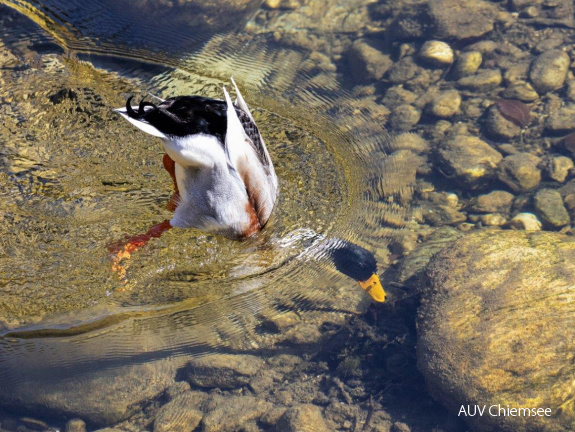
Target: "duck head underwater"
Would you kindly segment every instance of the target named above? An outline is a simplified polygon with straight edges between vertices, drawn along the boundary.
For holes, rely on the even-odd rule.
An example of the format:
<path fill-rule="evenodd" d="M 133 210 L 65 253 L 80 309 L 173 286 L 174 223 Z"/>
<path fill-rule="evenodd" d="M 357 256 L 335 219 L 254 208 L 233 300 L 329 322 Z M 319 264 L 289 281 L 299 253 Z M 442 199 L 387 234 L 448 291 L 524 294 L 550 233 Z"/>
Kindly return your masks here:
<path fill-rule="evenodd" d="M 119 114 L 142 131 L 161 139 L 164 149 L 163 164 L 173 181 L 174 191 L 167 208 L 174 213 L 172 219 L 164 221 L 150 228 L 145 234 L 129 237 L 124 241 L 110 247 L 115 264 L 130 257 L 133 252 L 142 247 L 151 239 L 160 237 L 162 233 L 172 228 L 194 228 L 236 240 L 241 240 L 251 237 L 265 227 L 275 206 L 278 192 L 278 180 L 267 148 L 251 113 L 236 84 L 232 79 L 236 94 L 236 100 L 234 104 L 227 90 L 223 87 L 224 101 L 200 96 L 178 96 L 163 100 L 156 104 L 142 100 L 137 107 L 131 106 L 132 97 L 128 98 L 125 108 L 115 109 Z M 331 259 L 338 271 L 356 280 L 365 291 L 377 302 L 385 302 L 385 294 L 377 274 L 377 264 L 373 254 L 361 247 L 344 240 L 332 239 L 324 243 L 325 255 Z"/>

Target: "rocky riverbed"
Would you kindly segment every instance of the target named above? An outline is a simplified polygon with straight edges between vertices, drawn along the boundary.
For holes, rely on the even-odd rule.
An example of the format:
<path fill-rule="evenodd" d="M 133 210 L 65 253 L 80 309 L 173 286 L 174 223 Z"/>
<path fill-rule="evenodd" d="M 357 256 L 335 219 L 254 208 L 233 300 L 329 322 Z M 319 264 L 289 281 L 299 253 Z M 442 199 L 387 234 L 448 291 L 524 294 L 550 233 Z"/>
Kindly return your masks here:
<path fill-rule="evenodd" d="M 241 32 L 248 37 L 260 37 L 300 53 L 310 88 L 343 88 L 356 111 L 387 127 L 392 136 L 381 168 L 390 173 L 397 166 L 412 166 L 381 185 L 389 213 L 377 229 L 392 226 L 402 233 L 383 247 L 388 261 L 383 276 L 392 295 L 387 304 L 346 315 L 345 320 L 329 319 L 320 311 L 304 318 L 290 311 L 263 321 L 262 336 L 279 342 L 270 351 L 216 353 L 179 364 L 149 364 L 132 386 L 113 389 L 108 383 L 76 389 L 77 401 L 58 397 L 58 388 L 43 401 L 30 389 L 27 403 L 34 415 L 11 410 L 0 413 L 0 431 L 62 430 L 139 431 L 461 431 L 465 430 L 564 431 L 574 429 L 571 303 L 573 283 L 571 226 L 575 213 L 574 155 L 575 149 L 574 5 L 568 0 L 485 1 L 419 0 L 407 2 L 364 1 L 268 0 L 248 18 Z M 119 80 L 114 90 L 101 84 L 102 76 L 89 65 L 73 61 L 61 54 L 13 44 L 0 46 L 0 82 L 5 85 L 32 77 L 60 82 L 56 92 L 29 94 L 12 90 L 1 93 L 3 132 L 27 143 L 35 140 L 21 131 L 20 117 L 36 116 L 42 103 L 79 113 L 78 117 L 106 128 L 113 113 L 102 116 L 101 101 L 119 103 L 118 93 L 130 89 L 130 80 Z M 24 171 L 31 160 L 36 168 L 31 181 L 6 182 L 6 197 L 19 188 L 58 195 L 52 172 L 44 168 L 42 148 L 18 144 L 21 154 L 15 167 Z M 463 420 L 458 414 L 461 404 L 496 404 L 552 408 L 552 418 L 476 417 Z M 2 326 L 20 325 L 18 312 L 6 301 Z M 230 1 L 230 11 L 252 11 L 253 2 Z M 21 17 L 8 11 L 2 15 L 3 28 Z M 134 189 L 141 186 L 116 181 L 111 187 Z M 399 209 L 401 205 L 414 210 L 407 222 Z M 34 231 L 59 228 L 50 221 Z M 91 302 L 89 297 L 76 300 L 75 308 Z M 23 224 L 4 214 L 4 224 Z M 384 194 L 394 180 L 394 193 Z M 120 156 L 130 162 L 130 153 Z M 84 205 L 98 205 L 95 199 Z"/>

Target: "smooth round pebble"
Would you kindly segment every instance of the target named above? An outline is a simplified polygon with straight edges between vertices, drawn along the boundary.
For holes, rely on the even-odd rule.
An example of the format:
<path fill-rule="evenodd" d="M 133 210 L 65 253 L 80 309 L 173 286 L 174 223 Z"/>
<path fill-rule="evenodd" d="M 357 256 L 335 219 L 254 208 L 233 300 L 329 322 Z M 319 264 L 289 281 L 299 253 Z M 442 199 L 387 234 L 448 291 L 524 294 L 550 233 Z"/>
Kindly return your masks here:
<path fill-rule="evenodd" d="M 468 51 L 470 52 L 465 52 L 459 55 L 456 61 L 454 68 L 454 73 L 457 78 L 460 78 L 474 74 L 479 68 L 483 60 L 482 54 L 478 51 Z"/>
<path fill-rule="evenodd" d="M 393 110 L 391 114 L 389 119 L 390 125 L 392 130 L 405 131 L 409 130 L 418 123 L 421 117 L 421 111 L 415 107 L 411 105 L 401 105 Z"/>
<path fill-rule="evenodd" d="M 445 66 L 449 65 L 453 62 L 454 58 L 454 54 L 452 49 L 447 43 L 440 41 L 435 40 L 431 40 L 424 43 L 421 48 L 419 54 L 421 58 L 425 61 L 434 65 L 441 66 Z"/>
<path fill-rule="evenodd" d="M 266 0 L 264 5 L 271 9 L 275 9 L 279 8 L 282 2 L 281 0 Z"/>
<path fill-rule="evenodd" d="M 448 118 L 453 116 L 458 113 L 461 103 L 461 97 L 459 93 L 455 90 L 452 90 L 440 93 L 432 102 L 430 108 L 431 113 L 437 117 L 444 118 Z"/>
<path fill-rule="evenodd" d="M 458 196 L 454 193 L 449 193 L 445 195 L 446 204 L 453 208 L 459 209 L 459 200 Z"/>
<path fill-rule="evenodd" d="M 518 230 L 535 231 L 541 230 L 541 223 L 535 214 L 531 213 L 523 212 L 525 213 L 520 213 L 511 219 L 508 225 L 510 228 Z"/>
<path fill-rule="evenodd" d="M 536 90 L 541 93 L 545 93 L 556 90 L 562 87 L 566 78 L 570 63 L 570 58 L 564 51 L 552 50 L 543 53 L 533 60 L 529 73 L 530 80 Z"/>
<path fill-rule="evenodd" d="M 409 150 L 417 154 L 420 154 L 428 152 L 430 147 L 428 142 L 422 137 L 414 133 L 406 132 L 398 135 L 393 138 L 390 144 L 392 151 L 403 150 Z"/>
<path fill-rule="evenodd" d="M 480 220 L 483 225 L 490 226 L 500 226 L 504 225 L 507 221 L 505 217 L 500 214 L 496 213 L 492 214 L 487 214 L 480 216 Z"/>
<path fill-rule="evenodd" d="M 481 223 L 485 226 L 497 227 L 501 227 L 505 225 L 508 221 L 508 218 L 500 214 L 496 213 L 492 214 L 481 215 L 480 219 Z"/>

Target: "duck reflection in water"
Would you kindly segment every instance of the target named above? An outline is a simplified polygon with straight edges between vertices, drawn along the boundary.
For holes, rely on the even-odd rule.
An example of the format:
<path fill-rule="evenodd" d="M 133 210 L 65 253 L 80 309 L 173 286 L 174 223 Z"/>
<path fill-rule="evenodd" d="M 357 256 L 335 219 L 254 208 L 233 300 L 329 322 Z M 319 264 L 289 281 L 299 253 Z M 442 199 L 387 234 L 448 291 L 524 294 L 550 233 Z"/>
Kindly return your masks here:
<path fill-rule="evenodd" d="M 124 241 L 109 246 L 115 269 L 120 274 L 126 270 L 121 261 L 129 259 L 132 253 L 171 228 L 196 228 L 206 232 L 221 235 L 234 240 L 242 240 L 252 236 L 264 227 L 272 214 L 278 193 L 278 182 L 274 167 L 262 137 L 251 113 L 236 84 L 232 79 L 236 94 L 236 100 L 234 104 L 227 90 L 223 87 L 224 101 L 200 96 L 180 96 L 167 99 L 156 104 L 142 100 L 136 108 L 131 105 L 132 97 L 128 98 L 125 108 L 115 110 L 136 127 L 149 134 L 161 139 L 166 153 L 163 158 L 163 165 L 173 180 L 174 192 L 168 204 L 168 209 L 174 212 L 172 219 L 164 221 L 152 227 L 144 234 L 128 237 Z M 337 270 L 356 280 L 365 291 L 377 302 L 384 302 L 385 294 L 378 277 L 375 257 L 368 250 L 344 240 L 330 239 L 322 244 L 322 255 L 331 259 Z"/>

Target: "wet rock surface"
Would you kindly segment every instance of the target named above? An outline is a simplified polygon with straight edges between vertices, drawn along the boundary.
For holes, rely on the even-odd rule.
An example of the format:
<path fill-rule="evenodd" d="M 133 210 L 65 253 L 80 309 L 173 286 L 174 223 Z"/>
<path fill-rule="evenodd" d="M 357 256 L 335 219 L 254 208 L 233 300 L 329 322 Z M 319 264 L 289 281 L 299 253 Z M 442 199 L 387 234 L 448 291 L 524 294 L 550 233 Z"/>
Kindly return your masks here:
<path fill-rule="evenodd" d="M 459 88 L 476 92 L 484 92 L 492 90 L 498 87 L 501 83 L 503 79 L 500 70 L 487 70 L 485 71 L 479 71 L 475 74 L 461 78 L 456 82 Z"/>
<path fill-rule="evenodd" d="M 511 219 L 508 226 L 512 229 L 530 231 L 539 231 L 542 227 L 541 223 L 535 214 L 529 213 L 519 213 Z"/>
<path fill-rule="evenodd" d="M 485 142 L 475 137 L 467 135 L 455 135 L 444 142 L 438 151 L 438 159 L 446 175 L 451 177 L 472 189 L 481 187 L 495 176 L 497 168 L 503 157 L 500 153 Z"/>
<path fill-rule="evenodd" d="M 290 408 L 281 416 L 276 425 L 277 429 L 282 431 L 289 432 L 327 432 L 330 430 L 323 419 L 321 412 L 315 405 L 304 405 L 306 404 Z"/>
<path fill-rule="evenodd" d="M 457 91 L 453 90 L 442 93 L 435 98 L 432 102 L 430 108 L 431 113 L 436 116 L 442 118 L 448 118 L 458 114 L 461 103 L 461 96 Z"/>
<path fill-rule="evenodd" d="M 199 409 L 201 402 L 207 398 L 205 394 L 198 392 L 185 392 L 172 400 L 162 407 L 157 413 L 154 420 L 154 432 L 168 432 L 173 431 L 192 432 L 199 424 L 203 417 L 203 413 Z"/>
<path fill-rule="evenodd" d="M 562 156 L 558 156 L 552 158 L 548 163 L 547 169 L 549 177 L 557 182 L 562 183 L 566 180 L 568 176 L 572 175 L 575 165 L 572 159 L 568 157 Z"/>
<path fill-rule="evenodd" d="M 555 51 L 544 52 L 533 61 L 529 75 L 531 82 L 537 91 L 541 93 L 545 93 L 556 90 L 562 87 L 566 77 L 570 62 L 569 56 L 564 52 L 553 50 Z"/>
<path fill-rule="evenodd" d="M 246 355 L 211 355 L 191 360 L 187 366 L 187 372 L 191 384 L 201 387 L 211 388 L 215 387 L 220 388 L 232 388 L 241 386 L 247 384 L 250 380 L 260 369 L 263 365 L 263 361 L 258 357 Z"/>
<path fill-rule="evenodd" d="M 389 70 L 393 63 L 389 56 L 383 53 L 363 40 L 355 41 L 351 47 L 348 54 L 349 58 L 349 62 L 354 79 L 366 81 L 377 80 L 381 79 L 385 73 Z"/>
<path fill-rule="evenodd" d="M 434 37 L 442 39 L 468 39 L 481 36 L 492 31 L 496 16 L 496 10 L 493 5 L 485 1 L 479 1 L 465 0 L 458 2 L 452 2 L 448 0 L 433 0 L 429 2 L 429 15 L 432 25 L 430 32 Z"/>
<path fill-rule="evenodd" d="M 484 213 L 490 213 L 497 212 L 505 214 L 509 213 L 514 197 L 510 192 L 494 190 L 488 194 L 478 196 L 471 205 L 471 210 L 475 212 Z"/>
<path fill-rule="evenodd" d="M 570 223 L 570 218 L 564 205 L 562 197 L 558 191 L 550 189 L 540 189 L 534 196 L 534 202 L 535 212 L 539 217 L 546 228 L 553 229 L 559 229 Z"/>
<path fill-rule="evenodd" d="M 499 108 L 495 106 L 489 110 L 485 124 L 486 134 L 492 138 L 500 140 L 508 140 L 518 136 L 522 132 L 520 127 L 504 117 Z"/>
<path fill-rule="evenodd" d="M 527 153 L 518 153 L 505 157 L 499 166 L 498 173 L 499 180 L 504 183 L 515 192 L 529 191 L 535 189 L 539 184 L 541 180 L 541 173 L 539 166 L 541 159 L 534 155 Z"/>
<path fill-rule="evenodd" d="M 425 376 L 431 393 L 452 410 L 458 410 L 463 403 L 486 405 L 508 404 L 512 407 L 553 407 L 551 417 L 497 416 L 466 417 L 473 430 L 530 431 L 567 431 L 575 427 L 575 409 L 571 396 L 573 391 L 572 342 L 570 337 L 573 317 L 571 288 L 575 275 L 575 242 L 572 237 L 554 233 L 533 233 L 485 231 L 464 237 L 434 257 L 428 268 L 429 283 L 418 318 L 418 366 Z"/>

